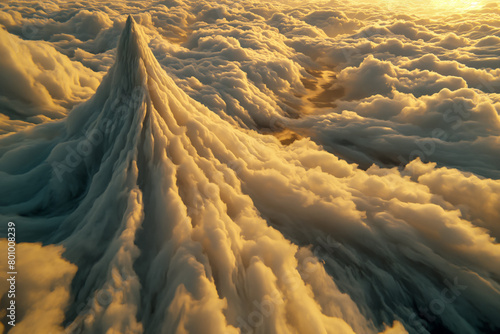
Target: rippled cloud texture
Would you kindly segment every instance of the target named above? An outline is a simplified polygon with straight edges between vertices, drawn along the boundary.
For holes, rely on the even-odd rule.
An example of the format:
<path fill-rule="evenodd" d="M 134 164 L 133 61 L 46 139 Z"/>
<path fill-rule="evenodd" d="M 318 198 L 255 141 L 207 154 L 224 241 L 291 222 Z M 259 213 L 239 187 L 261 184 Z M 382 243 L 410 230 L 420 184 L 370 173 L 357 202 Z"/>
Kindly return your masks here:
<path fill-rule="evenodd" d="M 11 2 L 0 5 L 0 220 L 16 222 L 18 241 L 18 321 L 8 333 L 495 333 L 500 330 L 500 133 L 500 4 L 486 1 L 427 2 L 373 1 L 166 1 L 110 2 Z M 5 295 L 8 287 L 0 284 L 0 294 Z"/>

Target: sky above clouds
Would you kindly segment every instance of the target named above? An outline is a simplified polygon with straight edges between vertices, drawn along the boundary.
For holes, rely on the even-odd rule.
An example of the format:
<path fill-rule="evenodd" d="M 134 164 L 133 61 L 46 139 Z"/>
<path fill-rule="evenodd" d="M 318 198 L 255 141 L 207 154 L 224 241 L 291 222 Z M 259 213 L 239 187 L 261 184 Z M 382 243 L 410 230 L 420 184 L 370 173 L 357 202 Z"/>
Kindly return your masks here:
<path fill-rule="evenodd" d="M 37 323 L 44 333 L 72 332 L 93 333 L 311 333 L 494 333 L 499 329 L 500 293 L 500 210 L 500 4 L 494 1 L 213 1 L 168 0 L 112 2 L 99 1 L 29 2 L 0 3 L 0 183 L 5 191 L 0 197 L 0 217 L 18 225 L 20 267 L 44 277 L 37 285 L 27 279 L 20 281 L 20 320 L 9 333 L 24 333 Z"/>

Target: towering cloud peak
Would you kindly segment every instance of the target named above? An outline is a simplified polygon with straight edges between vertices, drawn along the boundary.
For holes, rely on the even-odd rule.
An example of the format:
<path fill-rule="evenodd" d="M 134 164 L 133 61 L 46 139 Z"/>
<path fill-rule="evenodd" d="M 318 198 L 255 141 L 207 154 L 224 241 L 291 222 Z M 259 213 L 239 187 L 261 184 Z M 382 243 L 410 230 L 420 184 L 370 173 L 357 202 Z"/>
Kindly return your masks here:
<path fill-rule="evenodd" d="M 135 87 L 147 85 L 147 79 L 148 77 L 159 83 L 160 86 L 167 86 L 172 87 L 176 85 L 166 77 L 165 73 L 156 59 L 148 45 L 147 38 L 142 29 L 135 21 L 132 16 L 129 15 L 126 22 L 118 43 L 115 63 L 110 71 L 112 78 L 112 89 L 122 89 L 124 94 L 130 93 Z M 163 88 L 157 87 L 158 90 Z"/>
<path fill-rule="evenodd" d="M 114 69 L 115 84 L 119 85 L 125 89 L 130 89 L 143 83 L 144 77 L 144 73 L 143 69 L 146 65 L 146 55 L 149 50 L 145 41 L 145 37 L 138 27 L 134 19 L 129 15 L 119 41 Z"/>

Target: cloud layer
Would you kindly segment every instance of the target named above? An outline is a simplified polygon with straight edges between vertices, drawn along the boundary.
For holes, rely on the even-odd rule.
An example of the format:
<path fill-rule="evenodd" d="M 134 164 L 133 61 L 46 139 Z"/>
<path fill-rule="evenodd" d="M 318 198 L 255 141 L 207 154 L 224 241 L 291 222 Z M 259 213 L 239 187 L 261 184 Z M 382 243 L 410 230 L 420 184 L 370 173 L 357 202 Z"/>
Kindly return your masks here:
<path fill-rule="evenodd" d="M 110 3 L 79 3 L 45 3 L 32 8 L 21 2 L 0 5 L 1 42 L 7 56 L 0 61 L 5 76 L 17 78 L 1 89 L 3 135 L 0 139 L 0 214 L 3 221 L 15 221 L 22 240 L 18 250 L 62 267 L 37 285 L 21 309 L 18 331 L 46 321 L 46 333 L 62 331 L 148 333 L 358 333 L 495 332 L 500 328 L 499 235 L 499 101 L 497 24 L 489 17 L 500 13 L 495 3 L 482 3 L 462 13 L 444 11 L 436 16 L 403 13 L 395 1 L 382 6 L 337 3 L 179 1 Z M 54 298 L 49 316 L 40 318 L 49 298 Z M 38 266 L 23 271 L 38 272 Z"/>

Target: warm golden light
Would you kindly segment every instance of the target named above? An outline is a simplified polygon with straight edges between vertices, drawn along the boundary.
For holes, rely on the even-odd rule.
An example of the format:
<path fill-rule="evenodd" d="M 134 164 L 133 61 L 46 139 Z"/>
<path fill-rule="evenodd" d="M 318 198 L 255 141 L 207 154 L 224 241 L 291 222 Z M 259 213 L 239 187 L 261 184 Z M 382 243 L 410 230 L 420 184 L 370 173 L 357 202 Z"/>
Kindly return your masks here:
<path fill-rule="evenodd" d="M 453 12 L 458 12 L 460 13 L 479 9 L 489 1 L 482 0 L 456 0 L 452 1 L 432 0 L 415 0 L 411 1 L 399 0 L 390 0 L 388 1 L 384 1 L 384 6 L 391 11 L 397 10 L 398 11 L 402 11 L 409 14 L 423 14 L 434 15 L 449 14 Z"/>
<path fill-rule="evenodd" d="M 472 10 L 478 8 L 480 5 L 481 1 L 461 0 L 452 1 L 448 1 L 434 0 L 431 6 L 435 8 L 435 9 L 452 10 L 463 11 Z"/>
<path fill-rule="evenodd" d="M 201 0 L 85 1 L 3 1 L 0 11 L 0 334 L 122 333 L 133 334 L 312 334 L 500 333 L 500 0 Z"/>

